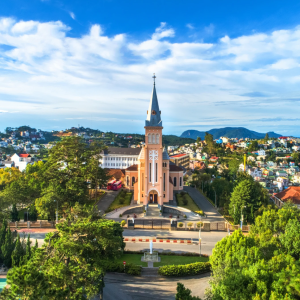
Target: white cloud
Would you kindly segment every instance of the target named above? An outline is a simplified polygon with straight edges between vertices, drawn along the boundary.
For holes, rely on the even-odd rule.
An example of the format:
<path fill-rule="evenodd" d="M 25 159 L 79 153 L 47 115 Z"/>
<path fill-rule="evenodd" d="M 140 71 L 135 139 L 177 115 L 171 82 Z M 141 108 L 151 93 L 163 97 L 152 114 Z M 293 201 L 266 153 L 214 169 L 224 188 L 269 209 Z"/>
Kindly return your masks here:
<path fill-rule="evenodd" d="M 71 18 L 74 20 L 76 19 L 74 18 L 76 18 L 74 13 L 70 11 L 69 13 Z"/>
<path fill-rule="evenodd" d="M 187 25 L 186 23 L 186 27 L 192 30 L 193 28 L 194 30 L 194 26 L 192 24 L 188 23 Z"/>
<path fill-rule="evenodd" d="M 31 125 L 38 127 L 54 126 L 52 120 L 61 120 L 62 129 L 78 120 L 87 126 L 124 132 L 129 131 L 141 132 L 149 98 L 151 93 L 151 74 L 156 72 L 158 96 L 166 131 L 179 133 L 190 124 L 194 126 L 231 126 L 245 126 L 251 124 L 253 130 L 263 130 L 269 124 L 259 123 L 261 119 L 270 117 L 281 117 L 276 126 L 268 129 L 277 131 L 288 130 L 283 120 L 297 117 L 300 113 L 298 89 L 299 80 L 300 28 L 296 27 L 289 30 L 280 30 L 269 33 L 260 33 L 232 38 L 225 36 L 215 43 L 208 43 L 184 40 L 179 42 L 175 40 L 175 30 L 165 23 L 156 28 L 150 38 L 138 41 L 124 33 L 108 36 L 99 24 L 94 24 L 86 34 L 78 37 L 67 36 L 70 28 L 61 22 L 18 21 L 10 18 L 1 18 L 0 23 L 0 85 L 1 123 L 13 126 L 35 122 L 42 125 Z M 15 111 L 14 119 L 4 112 Z M 260 93 L 267 96 L 254 97 Z M 213 33 L 213 25 L 208 31 Z M 118 120 L 122 120 L 122 125 L 118 124 Z M 135 126 L 141 122 L 141 128 Z"/>
<path fill-rule="evenodd" d="M 163 38 L 170 37 L 174 37 L 175 35 L 175 31 L 171 28 L 167 29 L 166 26 L 167 24 L 165 22 L 161 22 L 160 27 L 156 28 L 155 32 L 152 36 L 152 39 L 155 40 L 159 40 Z"/>

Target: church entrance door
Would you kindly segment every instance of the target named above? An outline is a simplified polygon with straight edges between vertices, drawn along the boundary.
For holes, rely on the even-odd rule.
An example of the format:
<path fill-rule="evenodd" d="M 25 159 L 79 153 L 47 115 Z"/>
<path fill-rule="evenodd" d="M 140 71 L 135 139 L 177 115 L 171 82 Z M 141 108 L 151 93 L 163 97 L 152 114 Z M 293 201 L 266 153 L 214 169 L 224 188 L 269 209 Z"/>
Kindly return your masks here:
<path fill-rule="evenodd" d="M 149 197 L 149 203 L 152 204 L 154 203 L 155 204 L 159 203 L 158 202 L 158 195 L 156 191 L 151 191 Z"/>

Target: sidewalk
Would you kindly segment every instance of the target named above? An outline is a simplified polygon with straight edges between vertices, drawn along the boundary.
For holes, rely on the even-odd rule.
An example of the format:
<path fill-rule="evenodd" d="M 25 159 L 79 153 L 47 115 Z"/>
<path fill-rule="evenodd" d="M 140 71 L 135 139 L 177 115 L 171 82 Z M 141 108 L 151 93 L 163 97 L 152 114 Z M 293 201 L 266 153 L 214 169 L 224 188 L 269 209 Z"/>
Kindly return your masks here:
<path fill-rule="evenodd" d="M 196 221 L 199 221 L 200 219 L 199 215 L 198 215 L 191 211 L 182 207 L 166 205 L 163 205 L 168 208 L 173 208 L 178 210 L 185 214 L 187 216 L 187 220 L 182 217 L 176 220 Z M 107 218 L 114 219 L 120 219 L 119 214 L 120 215 L 121 213 L 123 216 L 120 218 L 125 220 L 127 219 L 127 215 L 123 215 L 125 211 L 131 208 L 138 207 L 142 205 L 135 204 L 137 205 L 132 205 L 121 208 L 120 208 L 116 211 L 111 212 L 106 215 Z M 137 218 L 140 219 L 170 219 L 169 215 L 171 215 L 165 212 L 163 216 L 154 216 L 156 217 L 150 216 L 144 216 L 144 214 L 136 214 Z M 129 214 L 130 218 L 132 218 L 134 214 Z M 203 216 L 201 220 L 205 220 Z"/>

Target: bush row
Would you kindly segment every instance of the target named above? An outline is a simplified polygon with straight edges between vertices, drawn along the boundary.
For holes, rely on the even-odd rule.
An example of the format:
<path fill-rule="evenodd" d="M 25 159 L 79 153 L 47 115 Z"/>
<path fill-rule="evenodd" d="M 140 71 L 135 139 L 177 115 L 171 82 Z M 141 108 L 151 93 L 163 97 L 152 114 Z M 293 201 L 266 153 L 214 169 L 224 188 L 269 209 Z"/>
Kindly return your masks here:
<path fill-rule="evenodd" d="M 195 262 L 197 263 L 193 263 L 184 265 L 169 265 L 163 266 L 159 268 L 158 273 L 163 276 L 181 276 L 196 275 L 208 272 L 211 270 L 211 266 L 209 262 Z"/>
<path fill-rule="evenodd" d="M 141 274 L 142 267 L 140 266 L 129 263 L 128 262 L 125 266 L 125 270 L 123 263 L 117 262 L 112 262 L 107 265 L 106 270 L 108 272 L 112 272 L 125 273 L 130 275 L 137 276 Z"/>

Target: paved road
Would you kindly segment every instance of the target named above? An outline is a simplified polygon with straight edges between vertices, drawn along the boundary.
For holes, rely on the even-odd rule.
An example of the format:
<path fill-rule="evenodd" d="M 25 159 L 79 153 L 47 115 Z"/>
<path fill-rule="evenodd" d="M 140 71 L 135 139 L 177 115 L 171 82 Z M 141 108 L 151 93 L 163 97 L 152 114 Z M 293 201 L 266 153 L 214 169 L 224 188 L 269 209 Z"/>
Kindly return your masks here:
<path fill-rule="evenodd" d="M 118 194 L 121 190 L 117 191 L 107 190 L 105 190 L 106 194 L 98 201 L 97 205 L 99 210 L 104 213 L 106 210 L 114 200 Z"/>
<path fill-rule="evenodd" d="M 207 216 L 207 218 L 203 220 L 205 221 L 216 222 L 224 222 L 225 220 L 223 217 L 207 199 L 195 188 L 185 186 L 183 190 L 187 191 L 192 198 L 200 208 L 204 211 Z"/>
<path fill-rule="evenodd" d="M 205 289 L 209 286 L 209 274 L 205 274 L 197 276 L 180 278 L 145 277 L 134 277 L 123 274 L 109 274 L 105 276 L 105 285 L 103 299 L 106 300 L 153 300 L 157 299 L 168 300 L 174 300 L 176 292 L 177 282 L 183 283 L 187 288 L 191 289 L 193 296 L 198 296 L 203 298 Z"/>
<path fill-rule="evenodd" d="M 151 237 L 158 237 L 156 236 L 175 238 L 186 238 L 199 239 L 199 231 L 162 231 L 140 230 L 124 230 L 123 237 L 138 237 L 142 238 Z M 204 254 L 211 255 L 215 244 L 223 238 L 227 236 L 226 232 L 221 231 L 219 232 L 201 232 L 201 253 Z M 157 251 L 164 251 L 187 252 L 199 252 L 199 245 L 177 244 L 155 242 L 152 247 Z M 126 250 L 138 251 L 143 250 L 149 250 L 149 244 L 145 242 L 126 242 Z"/>
<path fill-rule="evenodd" d="M 134 237 L 139 238 L 159 237 L 182 238 L 186 238 L 199 239 L 199 231 L 179 231 L 157 230 L 129 230 L 125 229 L 123 233 L 123 237 Z M 227 233 L 222 231 L 216 231 L 212 232 L 201 232 L 202 246 L 202 253 L 205 254 L 211 255 L 215 244 L 227 235 Z M 168 250 L 170 251 L 199 252 L 199 245 L 192 245 L 159 243 L 154 243 L 153 246 L 158 251 Z M 127 250 L 149 250 L 149 244 L 144 242 L 129 242 L 125 245 Z M 41 246 L 47 233 L 30 233 L 31 239 L 34 246 L 35 242 L 37 238 L 39 246 Z M 21 234 L 22 239 L 23 234 Z"/>

